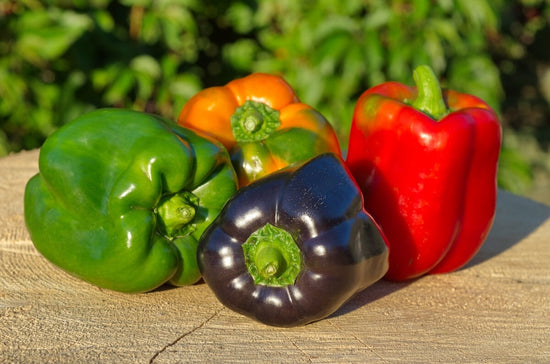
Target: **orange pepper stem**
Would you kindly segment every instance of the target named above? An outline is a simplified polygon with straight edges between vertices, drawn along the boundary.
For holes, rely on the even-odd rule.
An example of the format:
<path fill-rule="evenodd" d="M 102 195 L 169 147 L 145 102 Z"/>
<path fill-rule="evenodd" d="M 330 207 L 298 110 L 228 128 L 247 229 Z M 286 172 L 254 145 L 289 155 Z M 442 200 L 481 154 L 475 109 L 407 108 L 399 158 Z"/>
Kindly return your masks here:
<path fill-rule="evenodd" d="M 277 129 L 280 125 L 279 112 L 264 103 L 250 100 L 248 100 L 237 108 L 230 119 L 233 134 L 237 142 L 246 142 L 259 141 L 265 139 Z"/>
<path fill-rule="evenodd" d="M 423 112 L 436 120 L 440 120 L 442 118 L 448 113 L 448 109 L 443 98 L 442 91 L 437 77 L 431 68 L 426 65 L 422 65 L 413 70 L 413 77 L 416 84 L 418 93 L 416 98 L 412 101 L 411 105 L 415 108 Z"/>

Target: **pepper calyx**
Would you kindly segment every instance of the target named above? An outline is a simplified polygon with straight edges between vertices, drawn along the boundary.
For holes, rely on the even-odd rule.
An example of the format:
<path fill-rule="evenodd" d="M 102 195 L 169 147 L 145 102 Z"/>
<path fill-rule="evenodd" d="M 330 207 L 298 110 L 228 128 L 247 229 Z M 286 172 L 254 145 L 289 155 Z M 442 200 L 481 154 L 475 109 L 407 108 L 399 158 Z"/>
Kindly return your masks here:
<path fill-rule="evenodd" d="M 279 111 L 272 108 L 265 103 L 249 100 L 247 100 L 240 106 L 234 112 L 230 119 L 232 131 L 237 142 L 246 142 L 259 141 L 265 139 L 271 134 L 280 126 Z"/>
<path fill-rule="evenodd" d="M 448 113 L 448 109 L 445 103 L 440 85 L 437 77 L 431 68 L 426 65 L 420 65 L 413 72 L 413 77 L 418 91 L 416 98 L 410 103 L 414 108 L 423 112 L 436 120 L 440 120 Z"/>
<path fill-rule="evenodd" d="M 264 226 L 253 232 L 242 246 L 246 264 L 248 271 L 253 278 L 256 285 L 262 285 L 278 287 L 293 285 L 302 267 L 302 254 L 291 234 L 285 230 L 266 223 Z"/>
<path fill-rule="evenodd" d="M 195 217 L 199 206 L 199 198 L 188 191 L 184 191 L 164 197 L 159 203 L 155 211 L 159 221 L 159 229 L 162 234 L 172 238 L 188 235 L 194 231 L 196 227 L 193 223 Z"/>

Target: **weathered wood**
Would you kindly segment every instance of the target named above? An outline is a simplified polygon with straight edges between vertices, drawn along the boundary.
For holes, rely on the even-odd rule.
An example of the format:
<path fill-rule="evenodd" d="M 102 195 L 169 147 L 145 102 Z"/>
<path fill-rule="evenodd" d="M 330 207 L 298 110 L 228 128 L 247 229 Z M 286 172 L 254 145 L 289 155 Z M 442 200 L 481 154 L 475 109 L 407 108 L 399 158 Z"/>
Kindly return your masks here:
<path fill-rule="evenodd" d="M 379 282 L 358 295 L 328 319 L 302 327 L 290 329 L 273 328 L 254 322 L 223 307 L 204 283 L 182 288 L 165 288 L 145 294 L 128 295 L 100 289 L 71 277 L 45 260 L 34 248 L 25 229 L 23 215 L 23 192 L 25 183 L 37 170 L 37 151 L 18 154 L 0 159 L 0 339 L 0 362 L 118 362 L 152 362 L 157 363 L 198 361 L 341 362 L 516 362 L 549 362 L 550 355 L 550 207 L 501 191 L 493 230 L 483 248 L 466 268 L 452 274 L 429 276 L 406 283 Z"/>

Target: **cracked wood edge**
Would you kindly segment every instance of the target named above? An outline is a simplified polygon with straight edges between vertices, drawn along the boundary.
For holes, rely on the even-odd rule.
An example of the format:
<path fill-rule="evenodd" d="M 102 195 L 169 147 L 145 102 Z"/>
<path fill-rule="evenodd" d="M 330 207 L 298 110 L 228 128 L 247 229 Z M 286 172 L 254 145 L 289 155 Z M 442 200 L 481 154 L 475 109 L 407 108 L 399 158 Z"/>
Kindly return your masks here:
<path fill-rule="evenodd" d="M 169 348 L 174 346 L 178 343 L 182 341 L 186 336 L 191 335 L 198 330 L 199 330 L 210 321 L 220 314 L 221 311 L 225 309 L 222 307 L 214 312 L 211 316 L 207 318 L 197 326 L 179 336 L 173 341 L 162 348 L 162 349 L 155 353 L 149 361 L 150 364 L 154 363 L 156 358 L 163 353 Z"/>

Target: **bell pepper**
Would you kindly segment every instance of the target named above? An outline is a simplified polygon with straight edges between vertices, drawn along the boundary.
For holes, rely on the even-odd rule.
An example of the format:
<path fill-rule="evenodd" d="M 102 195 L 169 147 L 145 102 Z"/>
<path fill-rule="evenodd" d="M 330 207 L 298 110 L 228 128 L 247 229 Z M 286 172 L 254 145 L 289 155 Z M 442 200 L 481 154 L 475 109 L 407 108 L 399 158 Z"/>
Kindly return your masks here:
<path fill-rule="evenodd" d="M 219 215 L 202 236 L 198 249 L 198 262 L 204 280 L 223 304 L 233 310 L 268 325 L 288 327 L 302 325 L 324 318 L 333 313 L 352 296 L 381 278 L 388 269 L 388 251 L 384 237 L 378 226 L 364 209 L 361 192 L 340 157 L 330 153 L 318 156 L 302 164 L 297 164 L 274 173 L 238 190 Z"/>
<path fill-rule="evenodd" d="M 341 154 L 338 139 L 330 123 L 316 110 L 300 101 L 291 87 L 285 80 L 278 76 L 261 73 L 254 73 L 245 77 L 233 80 L 224 86 L 206 88 L 195 95 L 182 108 L 177 121 L 180 125 L 205 132 L 222 142 L 229 151 L 239 179 L 239 185 L 244 186 L 257 179 L 291 164 L 304 161 L 314 156 L 327 152 Z"/>
<path fill-rule="evenodd" d="M 134 111 L 115 109 L 100 109 L 81 116 L 59 129 L 44 142 L 39 154 L 39 172 L 29 180 L 25 188 L 24 205 L 25 222 L 35 247 L 51 262 L 71 274 L 100 287 L 123 292 L 142 292 L 151 290 L 167 282 L 176 285 L 192 284 L 200 278 L 196 257 L 196 248 L 201 234 L 214 219 L 237 188 L 236 176 L 225 148 L 215 140 L 156 116 Z"/>
<path fill-rule="evenodd" d="M 390 265 L 386 278 L 392 280 L 406 280 L 430 273 L 447 273 L 461 268 L 475 255 L 485 240 L 494 219 L 497 189 L 496 179 L 497 165 L 501 142 L 501 127 L 496 114 L 485 102 L 474 96 L 450 90 L 442 90 L 434 73 L 429 66 L 420 66 L 413 73 L 416 87 L 411 87 L 395 82 L 386 82 L 364 92 L 357 101 L 352 120 L 347 163 L 353 175 L 364 193 L 365 207 L 382 227 L 390 246 Z"/>

